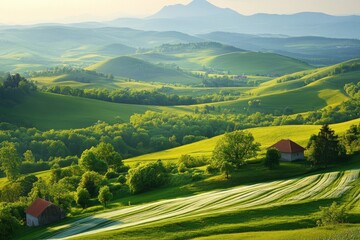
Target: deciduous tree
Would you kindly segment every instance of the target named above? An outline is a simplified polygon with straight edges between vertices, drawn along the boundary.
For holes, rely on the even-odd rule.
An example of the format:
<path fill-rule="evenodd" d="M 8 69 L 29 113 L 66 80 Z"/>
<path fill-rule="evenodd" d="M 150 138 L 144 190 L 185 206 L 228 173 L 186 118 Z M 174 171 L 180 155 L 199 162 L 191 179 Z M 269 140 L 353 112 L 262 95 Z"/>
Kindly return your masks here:
<path fill-rule="evenodd" d="M 0 153 L 0 160 L 1 168 L 5 173 L 7 177 L 10 181 L 16 180 L 19 176 L 20 174 L 21 160 L 17 151 L 16 148 L 15 144 L 11 142 L 4 142 L 1 144 Z"/>
<path fill-rule="evenodd" d="M 108 186 L 104 186 L 102 187 L 101 187 L 99 192 L 98 199 L 100 203 L 104 205 L 105 208 L 106 206 L 106 204 L 110 201 L 112 200 L 113 196 L 113 195 L 110 190 Z"/>
<path fill-rule="evenodd" d="M 225 134 L 223 138 L 218 141 L 213 151 L 213 158 L 216 164 L 220 168 L 223 162 L 228 162 L 237 167 L 237 168 L 244 164 L 245 160 L 256 156 L 258 151 L 260 150 L 260 144 L 254 142 L 254 138 L 252 134 L 248 132 L 244 131 L 236 131 L 229 133 Z"/>
<path fill-rule="evenodd" d="M 264 164 L 264 165 L 270 169 L 273 169 L 279 166 L 279 161 L 281 157 L 281 155 L 280 151 L 275 148 L 271 148 L 267 150 L 265 159 Z"/>

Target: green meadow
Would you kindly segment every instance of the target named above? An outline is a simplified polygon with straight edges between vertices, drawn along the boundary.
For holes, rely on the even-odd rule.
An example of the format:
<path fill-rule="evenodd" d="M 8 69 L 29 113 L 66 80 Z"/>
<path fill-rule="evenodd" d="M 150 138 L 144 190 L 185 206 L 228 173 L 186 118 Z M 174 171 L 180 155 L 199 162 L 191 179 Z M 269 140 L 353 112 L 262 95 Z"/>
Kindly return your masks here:
<path fill-rule="evenodd" d="M 321 127 L 320 125 L 295 125 L 291 126 L 276 126 L 245 129 L 253 134 L 255 141 L 261 143 L 261 152 L 264 153 L 266 149 L 281 139 L 290 139 L 305 147 L 311 135 L 318 133 Z M 159 159 L 169 161 L 176 161 L 181 155 L 188 154 L 192 156 L 211 156 L 211 155 L 216 143 L 223 136 L 218 136 L 190 144 L 171 149 L 127 159 L 124 161 L 129 164 L 134 164 L 143 161 L 155 161 Z M 336 133 L 341 135 L 343 133 L 352 125 L 356 125 L 360 123 L 360 119 L 356 119 L 348 122 L 330 125 L 331 127 Z"/>

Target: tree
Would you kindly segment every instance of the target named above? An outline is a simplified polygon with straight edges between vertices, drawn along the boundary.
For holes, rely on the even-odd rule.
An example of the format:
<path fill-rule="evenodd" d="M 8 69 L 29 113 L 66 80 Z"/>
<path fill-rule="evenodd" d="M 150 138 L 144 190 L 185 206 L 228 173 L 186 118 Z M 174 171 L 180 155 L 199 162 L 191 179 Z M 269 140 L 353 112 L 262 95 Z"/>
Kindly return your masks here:
<path fill-rule="evenodd" d="M 98 199 L 100 203 L 104 205 L 105 208 L 108 201 L 109 202 L 113 197 L 113 195 L 110 190 L 108 186 L 105 186 L 101 187 L 99 192 Z"/>
<path fill-rule="evenodd" d="M 99 173 L 92 171 L 90 172 L 85 172 L 82 176 L 79 186 L 79 187 L 87 189 L 91 197 L 96 197 L 99 189 L 102 184 L 103 180 L 103 178 Z"/>
<path fill-rule="evenodd" d="M 122 159 L 122 158 L 119 153 L 115 151 L 114 146 L 109 143 L 102 142 L 96 146 L 91 148 L 90 151 L 92 151 L 98 159 L 103 161 L 107 163 L 108 166 L 112 169 L 116 171 L 118 169 L 123 166 Z"/>
<path fill-rule="evenodd" d="M 90 195 L 87 189 L 79 187 L 77 190 L 75 197 L 75 199 L 76 203 L 82 207 L 84 209 L 88 206 L 90 199 Z"/>
<path fill-rule="evenodd" d="M 72 202 L 74 201 L 74 197 L 70 191 L 70 190 L 66 184 L 59 182 L 55 182 L 49 186 L 49 192 L 51 200 L 54 203 L 61 208 L 66 211 L 70 210 Z"/>
<path fill-rule="evenodd" d="M 309 141 L 308 146 L 308 160 L 312 162 L 313 165 L 324 165 L 326 168 L 329 163 L 338 161 L 345 158 L 346 152 L 345 147 L 339 142 L 338 137 L 332 129 L 326 124 L 322 126 L 318 135 L 312 135 Z"/>
<path fill-rule="evenodd" d="M 220 167 L 220 172 L 224 173 L 226 175 L 226 179 L 229 179 L 229 176 L 232 171 L 233 171 L 234 167 L 235 166 L 231 163 L 226 161 L 223 161 Z"/>
<path fill-rule="evenodd" d="M 20 221 L 14 217 L 11 213 L 9 209 L 2 206 L 0 206 L 0 239 L 12 239 L 18 230 L 21 225 Z"/>
<path fill-rule="evenodd" d="M 79 160 L 79 166 L 85 170 L 86 171 L 94 171 L 102 174 L 106 173 L 108 167 L 106 163 L 106 162 L 103 161 L 98 159 L 95 154 L 90 148 L 90 150 L 86 149 L 82 154 Z"/>
<path fill-rule="evenodd" d="M 254 138 L 252 134 L 248 132 L 244 131 L 236 131 L 234 132 L 225 134 L 224 137 L 219 140 L 216 145 L 213 152 L 213 158 L 216 164 L 219 168 L 222 166 L 222 162 L 228 162 L 237 167 L 238 168 L 245 163 L 245 160 L 256 156 L 259 149 L 260 144 L 254 142 Z"/>
<path fill-rule="evenodd" d="M 342 140 L 348 149 L 350 153 L 353 153 L 360 150 L 360 124 L 356 125 L 352 125 L 346 132 Z"/>
<path fill-rule="evenodd" d="M 4 142 L 1 144 L 2 146 L 0 149 L 0 160 L 1 168 L 5 173 L 7 177 L 10 181 L 16 180 L 19 176 L 20 174 L 21 160 L 17 151 L 14 143 L 10 142 Z"/>
<path fill-rule="evenodd" d="M 281 155 L 280 151 L 275 148 L 271 148 L 267 150 L 265 159 L 264 164 L 264 165 L 270 169 L 273 169 L 279 166 L 279 161 L 281 157 Z"/>
<path fill-rule="evenodd" d="M 52 183 L 56 183 L 61 179 L 62 171 L 59 165 L 60 164 L 55 163 L 51 168 L 50 182 Z"/>
<path fill-rule="evenodd" d="M 138 166 L 129 170 L 127 177 L 127 183 L 132 193 L 139 193 L 155 187 L 160 186 L 165 182 L 167 174 L 166 175 L 166 170 L 164 166 L 160 160 L 159 161 L 145 164 L 141 164 Z"/>
<path fill-rule="evenodd" d="M 34 184 L 33 182 L 33 186 L 29 194 L 28 195 L 30 199 L 30 201 L 34 201 L 38 198 L 45 198 L 49 196 L 49 187 L 47 183 L 41 178 L 39 178 Z"/>
<path fill-rule="evenodd" d="M 23 157 L 24 155 L 24 160 L 27 162 L 35 162 L 35 158 L 32 151 L 30 150 L 28 150 L 24 152 Z"/>

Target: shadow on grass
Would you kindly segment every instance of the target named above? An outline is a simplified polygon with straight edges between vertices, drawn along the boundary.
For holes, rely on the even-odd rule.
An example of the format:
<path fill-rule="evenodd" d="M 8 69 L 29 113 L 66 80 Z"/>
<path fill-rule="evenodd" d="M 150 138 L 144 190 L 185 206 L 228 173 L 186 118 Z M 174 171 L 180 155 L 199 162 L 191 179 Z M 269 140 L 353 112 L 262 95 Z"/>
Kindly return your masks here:
<path fill-rule="evenodd" d="M 28 234 L 24 235 L 24 237 L 18 237 L 18 239 L 61 239 L 85 232 L 113 226 L 123 223 L 120 221 L 103 218 L 97 218 L 90 216 L 91 217 L 82 218 L 76 221 L 72 218 L 71 222 L 67 221 L 63 221 L 53 226 L 49 227 L 40 227 L 36 228 L 28 229 Z M 70 222 L 67 225 L 66 222 Z"/>

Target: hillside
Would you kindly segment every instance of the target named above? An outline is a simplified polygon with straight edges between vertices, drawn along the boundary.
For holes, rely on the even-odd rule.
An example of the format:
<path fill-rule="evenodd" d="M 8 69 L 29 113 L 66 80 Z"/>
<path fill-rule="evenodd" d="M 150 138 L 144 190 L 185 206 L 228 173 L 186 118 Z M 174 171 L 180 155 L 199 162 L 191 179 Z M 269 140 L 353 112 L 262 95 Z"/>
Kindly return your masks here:
<path fill-rule="evenodd" d="M 180 67 L 189 71 L 198 70 L 202 69 L 204 67 L 204 63 L 208 58 L 223 54 L 237 52 L 244 52 L 246 51 L 235 47 L 214 42 L 199 42 L 197 43 L 191 43 L 169 44 L 164 44 L 158 47 L 150 49 L 146 49 L 138 52 L 135 57 L 154 63 L 159 63 L 174 64 Z"/>
<path fill-rule="evenodd" d="M 178 70 L 169 68 L 162 66 L 153 64 L 133 57 L 124 56 L 105 61 L 91 66 L 86 69 L 90 70 L 94 70 L 98 72 L 110 74 L 117 76 L 149 82 L 175 83 L 184 84 L 196 84 L 200 83 L 200 79 L 198 79 Z"/>
<path fill-rule="evenodd" d="M 161 233 L 175 238 L 187 239 L 199 236 L 207 236 L 221 233 L 265 230 L 269 227 L 281 229 L 292 226 L 297 228 L 314 227 L 313 221 L 318 217 L 314 213 L 320 202 L 326 204 L 333 199 L 343 198 L 350 195 L 352 190 L 358 191 L 359 169 L 353 169 L 346 171 L 337 171 L 284 180 L 249 185 L 245 185 L 223 190 L 212 191 L 191 196 L 158 201 L 135 206 L 124 207 L 120 209 L 96 214 L 73 222 L 48 229 L 47 236 L 54 239 L 77 237 L 77 239 L 114 239 L 126 236 L 131 239 L 148 238 L 155 238 Z M 358 206 L 358 201 L 352 201 L 348 207 Z"/>
<path fill-rule="evenodd" d="M 203 41 L 200 38 L 182 33 L 172 31 L 166 32 L 144 31 L 131 29 L 127 27 L 121 28 L 82 26 L 84 27 L 54 25 L 48 26 L 39 26 L 35 25 L 24 28 L 14 26 L 10 28 L 4 28 L 0 29 L 0 71 L 5 71 L 22 72 L 32 70 L 43 70 L 47 68 L 67 64 L 78 67 L 84 67 L 107 59 L 113 57 L 135 53 L 135 48 L 149 48 L 158 46 L 167 43 L 171 44 L 195 42 Z"/>
<path fill-rule="evenodd" d="M 359 66 L 360 60 L 356 59 L 350 61 L 324 68 L 287 75 L 262 84 L 258 88 L 251 90 L 252 96 L 248 98 L 225 102 L 211 104 L 237 112 L 242 112 L 249 108 L 248 101 L 256 99 L 261 101 L 261 105 L 257 108 L 253 108 L 252 111 L 256 111 L 268 113 L 274 113 L 276 110 L 281 112 L 286 108 L 291 108 L 294 113 L 298 113 L 317 110 L 329 106 L 336 106 L 349 99 L 347 95 L 344 91 L 344 85 L 351 82 L 357 83 L 360 72 Z"/>
<path fill-rule="evenodd" d="M 272 52 L 302 60 L 308 63 L 321 66 L 334 64 L 359 57 L 360 53 L 360 39 L 351 39 L 329 38 L 311 36 L 305 37 L 293 37 L 282 35 L 268 35 L 264 34 L 260 35 L 255 35 L 236 33 L 225 32 L 216 32 L 200 35 L 198 36 L 208 40 L 230 45 L 252 51 L 259 51 Z"/>
<path fill-rule="evenodd" d="M 203 62 L 208 66 L 216 69 L 227 70 L 234 74 L 239 74 L 254 75 L 258 74 L 263 75 L 277 76 L 310 69 L 314 68 L 309 65 L 305 63 L 295 59 L 275 54 L 269 53 L 247 52 L 241 53 L 237 52 L 233 53 L 224 54 L 219 56 L 211 57 Z"/>
<path fill-rule="evenodd" d="M 262 153 L 264 153 L 265 149 L 278 141 L 282 139 L 290 139 L 305 147 L 311 135 L 318 133 L 321 127 L 320 125 L 294 125 L 290 126 L 276 126 L 256 128 L 246 129 L 253 134 L 255 141 L 261 144 Z M 159 159 L 175 161 L 182 155 L 187 154 L 194 156 L 199 156 L 203 155 L 207 156 L 211 155 L 216 143 L 223 135 L 175 148 L 163 151 L 140 156 L 124 160 L 127 164 L 132 164 L 143 161 L 155 161 Z M 360 123 L 360 119 L 350 121 L 329 126 L 338 134 L 344 133 L 351 125 L 355 125 Z"/>
<path fill-rule="evenodd" d="M 271 53 L 251 52 L 235 47 L 214 42 L 198 42 L 200 43 L 165 44 L 153 49 L 140 51 L 134 56 L 153 63 L 171 63 L 190 71 L 201 70 L 205 67 L 219 72 L 228 71 L 232 74 L 261 75 L 278 76 L 314 68 L 311 66 L 298 60 L 280 55 Z"/>
<path fill-rule="evenodd" d="M 33 126 L 41 130 L 48 129 L 61 129 L 80 128 L 92 125 L 99 121 L 105 121 L 109 123 L 114 123 L 120 120 L 125 121 L 129 121 L 130 116 L 136 113 L 143 113 L 147 110 L 158 110 L 158 107 L 123 104 L 119 104 L 82 98 L 46 93 L 37 93 L 27 97 L 20 103 L 12 107 L 8 107 L 0 106 L 0 113 L 6 113 L 6 115 L 2 114 L 0 116 L 3 120 L 29 126 Z"/>
<path fill-rule="evenodd" d="M 105 55 L 116 56 L 123 55 L 134 54 L 136 51 L 136 49 L 132 47 L 127 46 L 123 44 L 115 43 L 114 44 L 110 44 L 102 47 L 97 50 L 98 53 Z"/>
<path fill-rule="evenodd" d="M 84 71 L 82 72 L 77 72 L 60 74 L 55 74 L 52 76 L 42 76 L 30 77 L 29 79 L 36 82 L 40 86 L 68 86 L 80 88 L 116 88 L 117 81 L 105 76 L 101 76 L 97 74 L 92 74 Z"/>

